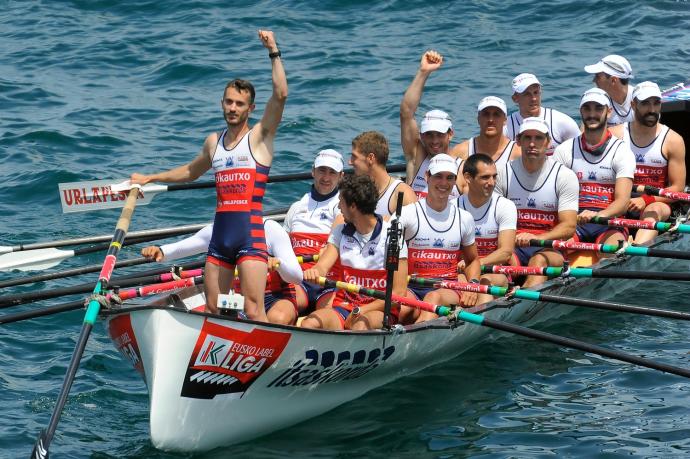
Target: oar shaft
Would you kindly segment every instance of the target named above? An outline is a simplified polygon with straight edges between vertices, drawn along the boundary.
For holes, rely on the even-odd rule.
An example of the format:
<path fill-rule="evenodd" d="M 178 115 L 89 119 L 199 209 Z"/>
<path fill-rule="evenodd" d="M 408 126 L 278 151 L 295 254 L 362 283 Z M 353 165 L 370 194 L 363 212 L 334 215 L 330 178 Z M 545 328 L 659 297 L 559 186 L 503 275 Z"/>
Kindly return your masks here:
<path fill-rule="evenodd" d="M 31 319 L 63 312 L 75 310 L 84 308 L 84 300 L 80 299 L 62 304 L 44 308 L 37 310 L 26 311 L 15 313 L 0 315 L 0 324 L 4 324 L 11 323 L 28 319 Z"/>
<path fill-rule="evenodd" d="M 646 359 L 618 351 L 572 339 L 500 321 L 493 320 L 481 315 L 474 314 L 464 311 L 460 311 L 457 315 L 458 319 L 471 323 L 531 338 L 537 339 L 559 345 L 587 352 L 596 354 L 645 367 L 689 378 L 690 378 L 690 370 Z"/>
<path fill-rule="evenodd" d="M 648 185 L 644 186 L 640 185 L 634 189 L 639 193 L 644 193 L 650 195 L 666 197 L 670 199 L 682 201 L 690 201 L 690 194 L 687 193 L 669 190 L 662 188 L 658 188 Z"/>
<path fill-rule="evenodd" d="M 669 223 L 665 222 L 658 222 L 642 220 L 629 219 L 612 217 L 599 217 L 597 216 L 592 218 L 591 222 L 593 223 L 617 227 L 623 227 L 635 229 L 647 229 L 662 232 L 668 231 L 673 226 Z M 677 230 L 680 232 L 690 232 L 690 225 L 679 225 Z"/>

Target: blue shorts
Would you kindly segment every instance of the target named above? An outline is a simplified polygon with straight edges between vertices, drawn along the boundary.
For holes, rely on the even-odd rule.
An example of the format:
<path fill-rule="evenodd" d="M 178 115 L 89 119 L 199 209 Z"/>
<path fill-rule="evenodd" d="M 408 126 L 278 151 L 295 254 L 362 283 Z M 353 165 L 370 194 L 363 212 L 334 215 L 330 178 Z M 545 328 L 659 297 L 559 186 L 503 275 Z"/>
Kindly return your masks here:
<path fill-rule="evenodd" d="M 253 212 L 217 212 L 214 221 L 212 234 L 207 255 L 207 262 L 233 270 L 235 265 L 246 259 L 254 259 L 267 262 L 268 257 L 263 222 L 260 210 L 257 217 Z"/>
<path fill-rule="evenodd" d="M 302 288 L 307 298 L 308 304 L 308 308 L 315 308 L 321 298 L 336 291 L 336 288 L 327 288 L 321 287 L 307 282 L 303 282 L 298 285 Z"/>
<path fill-rule="evenodd" d="M 426 295 L 430 292 L 434 290 L 436 290 L 437 289 L 433 287 L 419 286 L 408 285 L 408 291 L 409 291 L 415 295 L 418 300 L 423 300 Z"/>
<path fill-rule="evenodd" d="M 298 311 L 296 298 L 296 294 L 294 288 L 291 284 L 286 284 L 285 288 L 280 291 L 266 291 L 264 295 L 264 308 L 267 313 L 275 303 L 280 300 L 286 300 L 290 302 L 293 306 L 297 315 L 298 315 Z"/>
<path fill-rule="evenodd" d="M 514 250 L 514 255 L 515 255 L 520 266 L 526 266 L 529 264 L 529 260 L 537 253 L 545 249 L 542 247 L 516 247 Z"/>
<path fill-rule="evenodd" d="M 574 240 L 579 242 L 596 243 L 602 243 L 605 238 L 605 233 L 618 232 L 622 233 L 625 239 L 627 239 L 628 233 L 627 228 L 614 227 L 592 223 L 584 223 L 586 224 L 577 225 Z"/>

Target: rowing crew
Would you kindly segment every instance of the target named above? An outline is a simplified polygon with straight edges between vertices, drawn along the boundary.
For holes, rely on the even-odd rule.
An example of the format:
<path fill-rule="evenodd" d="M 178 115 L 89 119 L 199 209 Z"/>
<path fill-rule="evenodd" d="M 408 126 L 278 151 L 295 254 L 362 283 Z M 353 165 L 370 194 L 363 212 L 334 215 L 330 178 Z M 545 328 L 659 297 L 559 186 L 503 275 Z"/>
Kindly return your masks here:
<path fill-rule="evenodd" d="M 501 253 L 510 253 L 508 240 L 517 246 L 518 263 L 557 265 L 563 262 L 561 254 L 529 248 L 529 241 L 536 238 L 568 239 L 574 235 L 576 222 L 580 221 L 582 237 L 608 236 L 607 232 L 585 226 L 593 214 L 617 214 L 629 205 L 630 147 L 620 147 L 596 118 L 603 111 L 610 122 L 610 96 L 584 100 L 580 109 L 595 113 L 584 118 L 584 134 L 578 137 L 581 147 L 565 167 L 546 156 L 557 144 L 575 147 L 575 142 L 563 143 L 568 135 L 578 135 L 562 113 L 541 108 L 541 84 L 533 74 L 521 74 L 513 80 L 513 99 L 521 110 L 511 117 L 511 130 L 517 130 L 515 144 L 506 134 L 513 135 L 506 126 L 507 110 L 501 98 L 485 97 L 478 107 L 480 135 L 448 151 L 453 133 L 451 121 L 445 112 L 433 110 L 423 118 L 419 130 L 413 116 L 429 73 L 439 68 L 443 59 L 437 52 L 426 52 L 422 58 L 421 68 L 401 102 L 401 138 L 410 173 L 410 186 L 389 176 L 385 169 L 389 151 L 385 136 L 375 132 L 364 133 L 353 140 L 351 162 L 358 180 L 348 179 L 342 186 L 357 184 L 355 194 L 337 198 L 342 217 L 333 217 L 324 255 L 337 253 L 344 273 L 366 273 L 374 283 L 379 264 L 351 254 L 350 265 L 343 264 L 347 250 L 357 246 L 375 258 L 380 247 L 374 243 L 387 223 L 378 217 L 391 214 L 402 191 L 406 229 L 417 222 L 416 231 L 405 232 L 415 269 L 438 269 L 446 277 L 449 264 L 424 262 L 430 250 L 455 251 L 454 259 L 463 264 L 470 281 L 477 278 L 479 264 L 474 232 L 479 231 L 474 223 L 485 214 L 471 212 L 471 207 L 493 209 L 494 222 L 487 226 L 487 233 L 494 234 Z M 227 127 L 208 136 L 199 156 L 186 165 L 156 175 L 132 174 L 132 182 L 145 184 L 151 181 L 192 181 L 212 167 L 216 173 L 217 209 L 208 249 L 205 284 L 208 310 L 215 313 L 218 293 L 229 290 L 237 266 L 248 318 L 267 321 L 264 302 L 268 257 L 264 226 L 261 218 L 262 202 L 273 152 L 273 142 L 287 95 L 287 82 L 272 31 L 258 31 L 272 63 L 273 92 L 260 123 L 251 128 L 247 120 L 254 107 L 254 88 L 247 80 L 233 80 L 226 87 L 221 103 Z M 640 127 L 658 124 L 658 104 L 653 102 L 661 96 L 642 84 L 634 100 L 635 120 L 627 127 L 632 144 L 649 133 Z M 486 180 L 474 180 L 472 167 L 465 171 L 463 154 L 470 158 L 486 152 L 490 166 L 499 161 L 499 170 Z M 342 293 L 333 299 L 333 292 L 310 292 L 306 286 L 304 296 L 317 298 L 313 305 L 317 319 L 322 309 L 353 305 Z M 658 145 L 661 157 L 669 163 L 685 157 L 680 136 L 668 134 Z M 472 200 L 472 186 L 493 189 L 498 178 L 497 191 L 507 199 L 493 207 L 492 193 L 484 200 Z M 309 281 L 314 273 L 327 274 L 338 270 L 333 256 L 325 256 L 304 274 Z M 378 304 L 373 305 L 371 316 L 347 325 L 368 328 L 379 319 Z M 369 186 L 375 205 L 373 209 L 356 193 Z M 509 212 L 510 202 L 516 206 L 516 229 L 501 212 Z M 456 299 L 460 304 L 473 305 L 478 299 L 469 293 Z M 670 188 L 678 187 L 679 174 L 666 173 Z M 437 171 L 443 176 L 429 173 L 436 158 L 445 165 Z M 415 220 L 408 216 L 418 195 L 424 201 L 414 209 Z M 608 171 L 602 179 L 589 166 Z M 454 199 L 462 189 L 468 192 L 462 202 Z M 611 67 L 608 57 L 594 67 Z M 499 237 L 498 220 L 504 222 L 503 237 Z M 334 175 L 342 174 L 342 166 L 331 167 Z M 568 163 L 567 151 L 555 158 Z M 514 242 L 505 232 L 518 230 Z M 641 147 L 639 156 L 646 159 L 645 149 L 658 147 Z M 586 204 L 578 215 L 578 199 Z M 301 244 L 293 234 L 293 247 Z M 406 320 L 420 320 L 412 313 Z M 321 243 L 326 232 L 320 227 Z M 245 180 L 230 180 L 240 174 Z M 437 199 L 440 192 L 445 198 L 442 203 Z M 537 281 L 528 277 L 527 286 Z M 424 245 L 433 240 L 432 249 Z M 426 297 L 430 292 L 416 292 Z M 308 325 L 319 320 L 305 320 Z"/>

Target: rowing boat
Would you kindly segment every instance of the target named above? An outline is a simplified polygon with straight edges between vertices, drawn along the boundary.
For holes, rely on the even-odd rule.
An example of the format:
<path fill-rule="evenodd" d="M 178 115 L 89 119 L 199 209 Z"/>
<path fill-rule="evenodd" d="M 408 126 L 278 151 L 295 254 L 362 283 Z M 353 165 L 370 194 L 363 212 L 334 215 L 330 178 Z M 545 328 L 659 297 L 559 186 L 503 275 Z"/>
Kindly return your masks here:
<path fill-rule="evenodd" d="M 150 427 L 152 443 L 159 449 L 189 452 L 203 451 L 252 439 L 316 416 L 397 379 L 454 358 L 490 337 L 491 330 L 449 317 L 442 317 L 425 323 L 363 332 L 313 330 L 230 318 L 203 312 L 204 294 L 200 287 L 190 287 L 171 294 L 161 295 L 148 303 L 134 303 L 101 312 L 109 335 L 115 346 L 132 364 L 145 380 L 150 398 Z M 532 325 L 570 312 L 572 307 L 525 300 L 502 298 L 469 310 L 489 318 L 515 324 Z M 635 288 L 635 283 L 612 280 L 561 277 L 549 280 L 534 290 L 563 295 L 577 292 L 578 296 L 601 300 L 613 298 L 625 290 Z M 603 260 L 594 267 L 600 269 L 625 268 L 663 270 L 672 261 L 640 257 L 619 256 Z M 665 121 L 688 140 L 687 102 L 669 103 Z M 686 250 L 690 248 L 690 234 L 666 233 L 657 237 L 649 246 Z"/>

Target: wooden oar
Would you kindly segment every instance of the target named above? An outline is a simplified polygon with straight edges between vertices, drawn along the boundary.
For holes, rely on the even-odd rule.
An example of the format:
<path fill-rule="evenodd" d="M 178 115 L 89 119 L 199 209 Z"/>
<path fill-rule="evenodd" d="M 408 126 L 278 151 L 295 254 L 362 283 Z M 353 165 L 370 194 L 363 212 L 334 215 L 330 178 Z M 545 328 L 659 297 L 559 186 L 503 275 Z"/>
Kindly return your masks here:
<path fill-rule="evenodd" d="M 14 251 L 0 256 L 0 271 L 18 270 L 23 271 L 32 271 L 52 268 L 66 259 L 107 249 L 109 243 L 103 243 L 92 247 L 72 250 L 60 250 L 53 247 L 32 249 L 27 251 Z M 186 234 L 197 231 L 207 225 L 188 225 L 179 228 L 176 232 L 174 228 L 164 229 L 167 231 L 159 234 L 154 230 L 129 233 L 124 245 L 131 245 L 137 243 L 146 242 Z M 263 219 L 284 220 L 288 207 L 267 211 Z M 90 238 L 72 239 L 71 241 L 83 241 Z M 37 243 L 36 245 L 41 246 L 52 243 Z M 96 236 L 95 239 L 113 236 Z M 71 240 L 56 241 L 62 243 Z M 21 246 L 26 248 L 31 244 Z"/>
<path fill-rule="evenodd" d="M 557 249 L 567 249 L 574 250 L 593 251 L 603 253 L 614 254 L 619 252 L 626 255 L 680 259 L 690 260 L 690 252 L 659 249 L 639 246 L 627 246 L 622 248 L 617 245 L 609 244 L 583 243 L 585 242 L 553 240 L 530 240 L 530 246 L 537 247 L 545 247 Z"/>
<path fill-rule="evenodd" d="M 662 188 L 658 188 L 651 186 L 638 185 L 634 188 L 636 192 L 651 195 L 664 197 L 675 200 L 682 201 L 690 201 L 690 194 L 687 193 L 669 190 Z"/>
<path fill-rule="evenodd" d="M 34 459 L 47 459 L 49 455 L 49 447 L 53 438 L 78 368 L 82 356 L 92 329 L 100 310 L 99 296 L 103 293 L 106 288 L 117 260 L 117 256 L 126 236 L 137 201 L 137 188 L 133 188 L 128 194 L 125 205 L 118 220 L 110 247 L 104 261 L 102 269 L 99 275 L 99 279 L 93 291 L 93 297 L 88 304 L 81 331 L 67 370 L 63 384 L 47 428 L 41 431 L 34 446 L 31 456 Z"/>
<path fill-rule="evenodd" d="M 685 377 L 690 379 L 690 370 L 646 359 L 619 351 L 613 350 L 596 345 L 508 323 L 487 318 L 482 315 L 461 310 L 455 314 L 456 318 L 464 322 L 508 332 L 535 339 L 611 358 L 649 368 Z M 353 292 L 376 298 L 380 298 L 379 294 L 384 293 L 375 290 L 372 292 L 380 292 L 369 296 L 370 289 L 363 289 L 356 285 L 319 279 L 319 284 L 337 288 L 348 289 Z M 438 307 L 432 304 L 421 301 L 415 301 L 416 304 L 404 303 L 425 310 L 433 310 Z M 478 284 L 464 284 L 468 286 L 468 291 L 474 291 L 480 293 L 476 287 L 485 287 Z M 451 310 L 436 309 L 438 315 L 448 315 Z"/>
<path fill-rule="evenodd" d="M 116 179 L 64 183 L 59 183 L 59 190 L 63 213 L 87 211 L 122 207 L 126 195 L 126 191 L 129 187 L 129 180 Z M 165 185 L 155 184 L 148 184 L 142 187 L 138 197 L 138 205 L 148 205 L 154 197 L 161 193 L 171 191 L 211 188 L 215 188 L 215 181 L 197 182 Z M 270 176 L 267 183 L 275 183 L 299 180 L 307 180 L 312 178 L 311 172 Z M 404 172 L 407 167 L 403 164 L 388 166 L 388 172 Z M 347 174 L 353 170 L 345 170 Z"/>
<path fill-rule="evenodd" d="M 584 307 L 653 316 L 681 320 L 690 320 L 690 314 L 681 312 L 658 309 L 612 302 L 608 302 L 542 293 L 534 290 L 522 289 L 510 290 L 505 287 L 449 281 L 440 281 L 436 279 L 428 279 L 413 277 L 411 282 L 436 288 L 445 288 L 460 291 L 467 291 L 486 294 L 494 296 L 504 296 L 510 293 L 513 297 L 521 299 L 565 304 Z"/>
<path fill-rule="evenodd" d="M 112 235 L 101 235 L 99 236 L 91 236 L 53 241 L 40 242 L 34 243 L 22 243 L 10 246 L 0 246 L 0 254 L 49 248 L 53 248 L 104 242 L 108 242 L 112 239 Z M 185 234 L 197 231 L 207 225 L 208 223 L 185 225 L 181 226 L 138 231 L 129 233 L 127 237 L 129 239 L 140 237 Z"/>
<path fill-rule="evenodd" d="M 111 299 L 113 294 L 117 294 L 121 300 L 152 295 L 180 288 L 196 285 L 203 283 L 203 276 L 197 276 L 184 279 L 180 279 L 168 282 L 148 285 L 135 288 L 106 293 L 106 298 Z M 41 317 L 48 315 L 80 309 L 84 309 L 84 299 L 74 301 L 36 310 L 7 314 L 0 316 L 0 324 L 4 324 Z"/>
<path fill-rule="evenodd" d="M 518 276 L 534 275 L 552 277 L 597 278 L 610 278 L 631 279 L 654 280 L 681 281 L 690 281 L 690 272 L 668 272 L 646 271 L 622 271 L 610 269 L 569 267 L 571 268 L 552 267 L 520 266 L 482 265 L 481 269 L 483 274 L 502 274 Z"/>
<path fill-rule="evenodd" d="M 630 219 L 610 217 L 593 217 L 591 221 L 593 223 L 617 227 L 624 227 L 634 229 L 643 229 L 654 230 L 660 232 L 666 232 L 672 229 L 680 233 L 690 233 L 690 225 L 686 224 L 680 224 L 674 227 L 674 224 L 667 222 L 661 222 Z"/>
<path fill-rule="evenodd" d="M 0 298 L 0 308 L 5 308 L 56 297 L 91 292 L 94 287 L 94 283 L 87 283 L 73 286 L 34 292 L 26 292 L 2 296 Z M 172 280 L 176 277 L 185 278 L 194 277 L 202 274 L 202 269 L 194 269 L 189 271 L 182 271 L 175 273 L 168 272 L 149 276 L 132 277 L 124 278 L 113 278 L 109 283 L 120 287 L 127 287 L 155 282 L 166 282 Z"/>
<path fill-rule="evenodd" d="M 25 272 L 49 269 L 59 264 L 63 261 L 70 258 L 106 250 L 109 248 L 110 242 L 104 242 L 89 247 L 85 247 L 72 250 L 65 250 L 53 248 L 40 249 L 23 252 L 18 252 L 10 253 L 0 256 L 0 272 L 17 270 Z M 152 236 L 137 238 L 129 238 L 124 241 L 122 245 L 125 246 L 134 245 L 158 240 L 162 238 L 170 237 L 170 235 Z"/>

